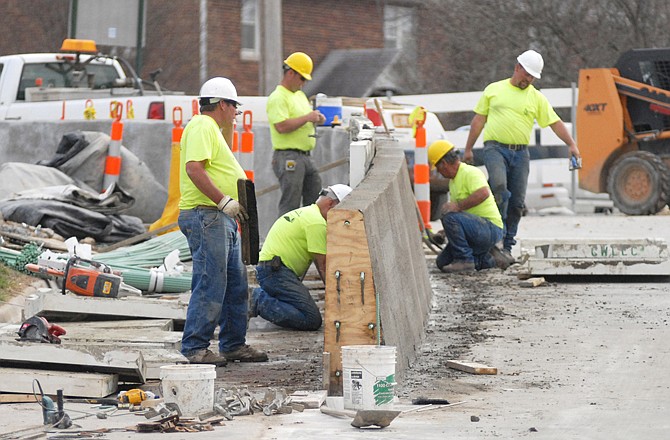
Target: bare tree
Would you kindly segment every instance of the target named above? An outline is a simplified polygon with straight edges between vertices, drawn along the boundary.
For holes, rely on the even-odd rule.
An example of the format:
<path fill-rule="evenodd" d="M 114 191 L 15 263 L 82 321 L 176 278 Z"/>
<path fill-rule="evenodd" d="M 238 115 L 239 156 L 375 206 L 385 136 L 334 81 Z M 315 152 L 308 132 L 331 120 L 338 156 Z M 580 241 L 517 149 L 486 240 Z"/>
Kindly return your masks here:
<path fill-rule="evenodd" d="M 670 34 L 663 32 L 670 16 L 670 2 L 662 0 L 564 0 L 559 2 L 548 0 L 427 0 L 421 14 L 422 31 L 418 37 L 423 53 L 432 55 L 422 61 L 423 92 L 480 90 L 490 82 L 511 75 L 516 55 L 529 48 L 539 51 L 545 59 L 545 69 L 539 85 L 545 87 L 566 87 L 577 80 L 579 68 L 596 67 L 613 67 L 621 53 L 632 48 L 669 46 Z"/>

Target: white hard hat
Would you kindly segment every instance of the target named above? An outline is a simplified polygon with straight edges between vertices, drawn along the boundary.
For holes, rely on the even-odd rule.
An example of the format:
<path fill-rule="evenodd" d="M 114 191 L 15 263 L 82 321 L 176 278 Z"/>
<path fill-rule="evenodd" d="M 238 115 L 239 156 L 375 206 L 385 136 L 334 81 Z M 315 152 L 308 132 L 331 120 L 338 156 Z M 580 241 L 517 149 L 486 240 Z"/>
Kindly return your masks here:
<path fill-rule="evenodd" d="M 228 78 L 220 77 L 214 77 L 205 82 L 201 87 L 199 96 L 201 105 L 215 103 L 221 100 L 233 101 L 239 104 L 238 97 L 235 86 L 233 84 Z"/>
<path fill-rule="evenodd" d="M 529 74 L 538 79 L 540 79 L 544 64 L 542 56 L 537 52 L 533 50 L 527 50 L 517 57 L 518 62 Z"/>
<path fill-rule="evenodd" d="M 347 196 L 352 192 L 352 188 L 347 185 L 341 184 L 336 184 L 329 186 L 321 191 L 320 196 L 327 196 L 334 200 L 333 196 L 340 202 Z"/>

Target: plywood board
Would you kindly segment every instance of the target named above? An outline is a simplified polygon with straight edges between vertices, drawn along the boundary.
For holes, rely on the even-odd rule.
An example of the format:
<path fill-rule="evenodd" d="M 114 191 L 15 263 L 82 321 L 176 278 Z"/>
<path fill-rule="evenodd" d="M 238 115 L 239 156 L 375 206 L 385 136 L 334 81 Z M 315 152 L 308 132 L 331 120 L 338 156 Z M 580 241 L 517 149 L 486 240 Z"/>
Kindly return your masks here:
<path fill-rule="evenodd" d="M 45 394 L 56 394 L 58 389 L 62 389 L 65 397 L 86 397 L 95 398 L 104 397 L 116 392 L 118 383 L 118 375 L 112 374 L 85 373 L 56 371 L 33 369 L 6 368 L 0 368 L 0 392 L 25 393 L 31 393 L 39 388 L 33 383 L 37 379 Z"/>
<path fill-rule="evenodd" d="M 363 214 L 356 210 L 333 209 L 329 211 L 328 224 L 328 253 L 326 273 L 326 287 L 324 331 L 324 351 L 331 353 L 330 358 L 330 392 L 335 393 L 341 392 L 341 374 L 342 370 L 341 357 L 341 347 L 345 345 L 361 345 L 374 344 L 377 338 L 376 307 L 374 280 L 364 224 Z M 340 272 L 339 282 L 336 273 Z"/>

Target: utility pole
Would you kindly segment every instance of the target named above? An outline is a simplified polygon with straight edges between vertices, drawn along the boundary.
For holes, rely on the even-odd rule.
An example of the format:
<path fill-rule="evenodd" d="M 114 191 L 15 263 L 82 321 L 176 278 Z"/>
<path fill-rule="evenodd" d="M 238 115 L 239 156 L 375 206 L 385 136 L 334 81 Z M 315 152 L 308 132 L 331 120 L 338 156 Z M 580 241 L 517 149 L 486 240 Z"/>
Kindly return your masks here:
<path fill-rule="evenodd" d="M 259 19 L 261 44 L 260 48 L 259 71 L 259 94 L 266 97 L 275 87 L 281 78 L 282 72 L 283 49 L 282 26 L 282 0 L 258 0 L 258 5 L 260 9 Z"/>

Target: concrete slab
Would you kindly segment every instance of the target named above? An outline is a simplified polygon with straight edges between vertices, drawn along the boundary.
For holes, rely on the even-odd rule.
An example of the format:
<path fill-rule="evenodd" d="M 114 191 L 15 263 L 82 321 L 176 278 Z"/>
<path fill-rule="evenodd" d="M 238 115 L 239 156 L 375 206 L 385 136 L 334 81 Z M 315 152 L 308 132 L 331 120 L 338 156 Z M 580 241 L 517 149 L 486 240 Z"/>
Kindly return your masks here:
<path fill-rule="evenodd" d="M 636 275 L 670 275 L 670 263 L 667 245 L 664 239 L 639 238 L 596 237 L 592 238 L 568 238 L 520 239 L 520 246 L 526 250 L 521 254 L 522 266 L 515 269 L 521 274 L 528 275 L 621 275 L 625 276 Z"/>
<path fill-rule="evenodd" d="M 58 389 L 62 389 L 65 397 L 77 397 L 98 398 L 107 396 L 117 391 L 118 375 L 114 374 L 84 373 L 12 368 L 0 368 L 0 392 L 19 393 L 29 394 L 35 392 L 39 393 L 39 388 L 34 381 L 38 381 L 44 393 L 50 395 L 55 395 Z"/>
<path fill-rule="evenodd" d="M 13 367 L 17 366 L 31 368 L 38 365 L 40 368 L 67 371 L 89 371 L 105 373 L 118 373 L 120 379 L 137 383 L 144 383 L 146 375 L 146 366 L 142 354 L 138 351 L 131 351 L 120 349 L 112 350 L 106 345 L 99 346 L 71 347 L 53 344 L 32 343 L 2 340 L 0 344 L 0 364 Z"/>
<path fill-rule="evenodd" d="M 24 316 L 28 317 L 36 315 L 43 316 L 51 320 L 78 317 L 80 321 L 85 316 L 110 317 L 171 319 L 183 323 L 186 318 L 187 303 L 173 296 L 172 299 L 159 299 L 136 297 L 114 298 L 105 298 L 78 296 L 70 293 L 63 295 L 55 290 L 49 289 L 40 289 L 39 291 L 25 298 Z"/>

